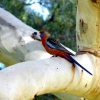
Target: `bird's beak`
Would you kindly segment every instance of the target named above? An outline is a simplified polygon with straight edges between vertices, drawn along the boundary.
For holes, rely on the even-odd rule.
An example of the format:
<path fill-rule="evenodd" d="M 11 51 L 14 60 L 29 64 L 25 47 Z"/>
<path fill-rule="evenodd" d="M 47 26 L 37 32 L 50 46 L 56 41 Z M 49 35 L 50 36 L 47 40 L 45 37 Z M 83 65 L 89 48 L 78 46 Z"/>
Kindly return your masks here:
<path fill-rule="evenodd" d="M 36 40 L 41 41 L 40 34 L 37 32 L 33 32 L 35 33 L 32 33 L 31 37 Z"/>

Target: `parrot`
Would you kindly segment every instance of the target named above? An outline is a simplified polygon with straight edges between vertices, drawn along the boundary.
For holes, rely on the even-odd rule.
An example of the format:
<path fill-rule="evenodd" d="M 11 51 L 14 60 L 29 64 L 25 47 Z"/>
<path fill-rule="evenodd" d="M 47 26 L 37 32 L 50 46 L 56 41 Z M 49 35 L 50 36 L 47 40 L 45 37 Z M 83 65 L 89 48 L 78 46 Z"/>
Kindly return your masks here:
<path fill-rule="evenodd" d="M 43 46 L 48 53 L 54 56 L 58 56 L 64 58 L 73 64 L 75 64 L 79 66 L 80 67 L 89 74 L 92 75 L 92 73 L 90 72 L 80 64 L 73 58 L 71 57 L 76 55 L 75 54 L 74 52 L 73 52 L 69 49 L 68 49 L 62 44 L 55 39 L 56 38 L 51 37 L 51 35 L 45 30 L 40 30 L 39 34 L 40 32 L 40 39 L 42 43 Z M 35 38 L 35 36 L 37 33 L 38 32 L 34 32 L 31 37 L 34 38 Z"/>

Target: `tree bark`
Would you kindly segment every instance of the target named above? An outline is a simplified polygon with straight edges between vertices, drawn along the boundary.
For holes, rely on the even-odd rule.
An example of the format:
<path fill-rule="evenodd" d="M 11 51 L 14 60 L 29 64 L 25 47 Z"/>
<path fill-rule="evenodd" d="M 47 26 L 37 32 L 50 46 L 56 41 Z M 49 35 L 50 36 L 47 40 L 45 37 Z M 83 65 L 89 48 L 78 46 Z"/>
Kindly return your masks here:
<path fill-rule="evenodd" d="M 77 0 L 77 14 L 76 23 L 76 27 L 77 45 L 78 51 L 82 51 L 83 53 L 83 51 L 91 53 L 95 55 L 96 56 L 100 57 L 100 0 Z"/>
<path fill-rule="evenodd" d="M 37 30 L 33 29 L 25 24 L 21 21 L 8 12 L 0 8 L 0 61 L 7 65 L 8 66 L 21 62 L 25 61 L 36 60 L 47 58 L 52 56 L 50 55 L 46 52 L 45 51 L 40 42 L 34 40 L 30 37 L 33 32 L 38 32 Z M 10 82 L 10 79 L 6 81 L 6 85 L 9 84 L 8 87 L 3 84 L 5 83 L 0 77 L 0 81 L 2 81 L 1 86 L 2 87 L 3 85 L 3 88 L 7 87 L 7 89 L 3 92 L 1 91 L 0 96 L 0 100 L 7 100 L 9 99 L 5 99 L 8 98 L 11 100 L 11 98 L 13 98 L 13 100 L 17 100 L 16 96 L 12 97 L 13 96 L 14 95 L 16 95 L 17 89 L 15 89 L 14 93 L 11 92 L 11 90 L 9 90 L 9 85 L 14 83 L 15 81 L 15 79 Z M 57 96 L 63 100 L 67 100 L 66 97 L 69 98 L 70 98 L 70 100 L 79 100 L 81 99 L 72 95 L 67 95 L 67 96 L 63 93 L 62 92 L 60 97 L 59 94 L 60 93 L 55 93 Z M 18 98 L 21 100 L 27 100 L 28 93 L 27 95 L 26 98 L 27 99 L 23 98 L 23 95 L 20 95 Z M 10 95 L 6 94 L 6 91 L 8 91 L 12 93 L 12 94 L 12 96 Z M 17 80 L 16 82 L 17 86 L 21 87 L 18 84 L 20 83 Z M 8 78 L 4 76 L 2 76 L 4 81 L 4 77 L 7 79 Z M 23 74 L 21 73 L 18 75 L 20 76 Z M 12 86 L 11 88 L 14 89 L 15 87 Z M 20 65 L 20 69 L 21 71 L 21 67 Z M 17 76 L 18 72 L 17 74 L 14 77 Z M 16 69 L 15 72 L 13 73 L 16 73 Z M 24 86 L 23 89 L 25 88 Z M 2 90 L 4 89 L 0 89 Z M 15 66 L 16 68 L 16 65 Z"/>
<path fill-rule="evenodd" d="M 92 76 L 85 72 L 80 68 L 76 66 L 75 68 L 70 62 L 69 62 L 62 58 L 58 57 L 54 57 L 52 58 L 35 61 L 29 61 L 17 64 L 4 69 L 0 71 L 0 100 L 4 99 L 11 100 L 31 100 L 37 96 L 45 93 L 62 92 L 69 93 L 80 97 L 95 98 L 95 95 L 91 94 L 92 86 L 94 85 L 93 76 Z M 91 55 L 89 54 L 85 54 L 80 56 L 75 57 L 76 61 L 77 60 L 81 58 L 80 63 L 81 63 L 85 66 L 86 64 L 83 62 L 86 61 L 88 62 L 88 68 L 91 69 L 92 65 L 92 63 L 90 60 Z M 71 98 L 70 100 L 81 100 L 74 96 L 75 99 L 73 99 L 71 95 L 70 99 Z M 63 97 L 63 100 L 65 100 L 67 99 Z M 100 96 L 98 96 L 99 99 L 95 99 L 98 100 L 99 100 Z M 98 91 L 100 91 L 99 88 Z M 91 98 L 90 100 L 92 100 Z M 67 97 L 68 98 L 68 95 Z"/>
<path fill-rule="evenodd" d="M 0 72 L 0 100 L 30 100 L 36 96 L 42 94 L 52 92 L 63 92 L 72 94 L 77 96 L 86 98 L 89 100 L 100 100 L 100 96 L 99 94 L 100 90 L 99 73 L 100 66 L 99 49 L 100 49 L 99 42 L 100 42 L 99 37 L 99 11 L 100 13 L 99 1 L 93 0 L 78 0 L 77 17 L 77 26 L 76 24 L 77 30 L 76 28 L 77 34 L 77 42 L 78 50 L 85 53 L 86 54 L 81 54 L 74 57 L 77 61 L 81 63 L 86 69 L 93 73 L 93 77 L 85 72 L 80 68 L 77 66 L 72 66 L 69 62 L 62 58 L 52 58 L 36 61 L 27 62 L 21 63 L 18 62 L 21 62 L 30 60 L 34 60 L 42 58 L 50 57 L 44 50 L 40 43 L 30 38 L 31 34 L 35 31 L 38 31 L 27 26 L 10 14 L 1 9 L 0 10 L 1 14 L 0 15 L 0 60 L 7 65 L 11 65 L 17 63 L 19 63 L 19 64 L 14 65 L 4 69 Z M 48 56 L 44 57 L 44 54 Z M 66 100 L 64 97 L 63 100 L 65 99 Z M 76 99 L 79 100 L 79 98 Z M 11 20 L 8 19 L 10 18 Z"/>
<path fill-rule="evenodd" d="M 38 32 L 38 31 L 32 28 L 25 24 L 21 21 L 8 12 L 0 8 L 0 61 L 4 63 L 7 66 L 20 62 L 32 60 L 36 60 L 38 59 L 50 57 L 51 56 L 47 53 L 45 51 L 40 42 L 33 40 L 30 36 L 34 31 Z"/>

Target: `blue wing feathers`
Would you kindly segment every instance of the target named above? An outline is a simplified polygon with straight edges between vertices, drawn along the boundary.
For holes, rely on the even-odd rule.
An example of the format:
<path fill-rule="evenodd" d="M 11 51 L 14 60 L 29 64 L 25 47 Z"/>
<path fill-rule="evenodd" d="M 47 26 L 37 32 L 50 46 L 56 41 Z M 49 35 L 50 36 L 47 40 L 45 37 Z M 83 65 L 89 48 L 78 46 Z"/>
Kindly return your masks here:
<path fill-rule="evenodd" d="M 76 64 L 84 70 L 91 75 L 93 74 L 90 72 L 85 68 L 81 65 L 74 59 L 70 56 L 66 56 L 66 57 Z"/>
<path fill-rule="evenodd" d="M 68 50 L 67 47 L 66 49 L 64 45 L 63 45 L 55 39 L 51 37 L 50 36 L 47 40 L 47 44 L 50 48 L 59 50 L 69 53 L 71 55 L 76 55 L 74 54 L 73 53 L 73 52 Z"/>
<path fill-rule="evenodd" d="M 55 49 L 56 47 L 56 46 L 47 41 L 47 45 L 51 48 Z"/>

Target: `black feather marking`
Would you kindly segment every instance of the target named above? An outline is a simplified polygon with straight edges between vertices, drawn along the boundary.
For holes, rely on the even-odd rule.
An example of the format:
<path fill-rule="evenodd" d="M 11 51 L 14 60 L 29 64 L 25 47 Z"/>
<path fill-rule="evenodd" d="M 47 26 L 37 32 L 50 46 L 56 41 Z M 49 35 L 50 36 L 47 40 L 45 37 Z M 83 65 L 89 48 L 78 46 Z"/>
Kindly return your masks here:
<path fill-rule="evenodd" d="M 50 36 L 47 40 L 47 43 L 52 44 L 50 45 L 46 44 L 53 49 L 57 48 L 56 49 L 69 53 L 70 55 L 74 55 L 74 54 L 65 48 L 59 43 L 61 42 L 59 42 L 55 39 L 51 37 Z M 51 47 L 51 45 L 52 45 L 52 46 Z M 54 48 L 54 47 L 55 47 L 56 48 Z"/>

